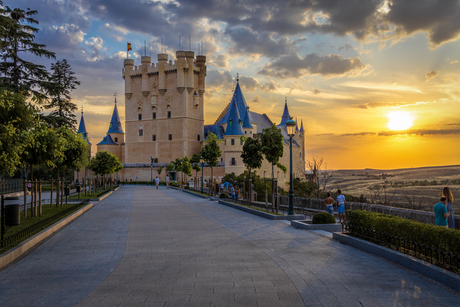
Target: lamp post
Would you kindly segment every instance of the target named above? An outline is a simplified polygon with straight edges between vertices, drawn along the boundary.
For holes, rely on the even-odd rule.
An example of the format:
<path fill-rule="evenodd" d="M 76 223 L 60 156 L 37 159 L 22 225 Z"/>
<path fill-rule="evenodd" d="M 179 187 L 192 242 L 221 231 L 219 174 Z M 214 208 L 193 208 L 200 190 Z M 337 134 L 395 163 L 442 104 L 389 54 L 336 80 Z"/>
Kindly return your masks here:
<path fill-rule="evenodd" d="M 203 195 L 204 191 L 203 177 L 204 165 L 204 161 L 202 157 L 200 155 L 201 168 L 202 172 L 201 181 L 201 192 Z"/>
<path fill-rule="evenodd" d="M 151 182 L 153 182 L 153 159 L 152 155 L 150 156 L 151 162 L 150 166 L 151 170 Z"/>
<path fill-rule="evenodd" d="M 288 215 L 294 215 L 293 198 L 293 184 L 292 171 L 293 167 L 292 162 L 292 139 L 295 134 L 295 131 L 296 123 L 292 118 L 287 121 L 286 122 L 287 134 L 289 135 L 290 141 L 290 181 L 289 200 L 289 204 Z"/>

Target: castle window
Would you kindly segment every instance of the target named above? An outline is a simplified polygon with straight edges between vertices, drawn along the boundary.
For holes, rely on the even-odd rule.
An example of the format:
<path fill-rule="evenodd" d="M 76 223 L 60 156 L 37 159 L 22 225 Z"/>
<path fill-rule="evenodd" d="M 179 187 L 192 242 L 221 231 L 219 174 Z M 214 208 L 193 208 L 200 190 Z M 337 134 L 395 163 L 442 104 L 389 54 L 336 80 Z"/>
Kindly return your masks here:
<path fill-rule="evenodd" d="M 156 135 L 152 135 L 152 141 L 156 141 Z"/>
<path fill-rule="evenodd" d="M 240 139 L 240 145 L 243 145 L 243 141 L 244 140 Z"/>
<path fill-rule="evenodd" d="M 245 134 L 247 134 L 247 131 L 245 131 Z"/>
<path fill-rule="evenodd" d="M 250 131 L 250 134 L 252 134 L 252 131 Z"/>
<path fill-rule="evenodd" d="M 232 125 L 233 121 L 230 119 L 228 123 L 230 126 Z"/>
<path fill-rule="evenodd" d="M 142 114 L 138 114 L 138 120 L 142 120 Z"/>
<path fill-rule="evenodd" d="M 231 145 L 234 145 L 234 139 L 231 139 Z"/>
<path fill-rule="evenodd" d="M 139 130 L 139 136 L 143 136 L 143 130 Z"/>
<path fill-rule="evenodd" d="M 152 119 L 156 119 L 156 112 L 153 112 L 152 115 Z"/>
<path fill-rule="evenodd" d="M 118 138 L 115 138 L 115 142 L 118 142 Z"/>
<path fill-rule="evenodd" d="M 200 141 L 200 135 L 197 135 L 197 141 Z"/>
<path fill-rule="evenodd" d="M 223 162 L 223 158 L 222 157 L 220 162 Z"/>
<path fill-rule="evenodd" d="M 172 134 L 169 134 L 169 135 L 168 139 L 171 140 L 172 140 Z"/>
<path fill-rule="evenodd" d="M 168 111 L 167 116 L 169 118 L 171 118 L 171 111 Z"/>
<path fill-rule="evenodd" d="M 231 161 L 231 165 L 236 165 L 236 163 L 235 158 L 232 158 Z"/>
<path fill-rule="evenodd" d="M 225 143 L 226 146 L 226 140 L 224 141 Z"/>

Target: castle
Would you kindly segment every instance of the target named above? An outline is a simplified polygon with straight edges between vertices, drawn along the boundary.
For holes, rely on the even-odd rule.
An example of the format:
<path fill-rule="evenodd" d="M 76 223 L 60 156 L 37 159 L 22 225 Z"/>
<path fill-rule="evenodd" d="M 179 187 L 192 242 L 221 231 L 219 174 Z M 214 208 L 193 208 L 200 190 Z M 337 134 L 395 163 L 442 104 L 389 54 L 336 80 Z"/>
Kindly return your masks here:
<path fill-rule="evenodd" d="M 158 54 L 158 63 L 151 63 L 151 56 L 141 56 L 141 65 L 134 66 L 134 59 L 125 59 L 122 74 L 125 84 L 125 133 L 122 127 L 115 99 L 115 106 L 106 136 L 97 145 L 97 151 L 107 151 L 115 154 L 123 164 L 124 169 L 111 177 L 126 181 L 149 181 L 157 176 L 163 181 L 166 175 L 166 170 L 158 174 L 158 167 L 166 165 L 177 158 L 189 157 L 200 152 L 204 139 L 211 133 L 216 134 L 221 141 L 220 146 L 222 153 L 219 165 L 213 169 L 213 177 L 218 181 L 227 173 L 240 174 L 246 169 L 240 156 L 242 148 L 241 136 L 252 137 L 266 128 L 271 127 L 273 123 L 266 114 L 261 114 L 250 111 L 240 87 L 238 78 L 232 99 L 213 125 L 204 125 L 204 101 L 206 69 L 206 57 L 201 55 L 194 56 L 194 51 L 176 51 L 176 61 L 168 60 L 168 54 Z M 305 136 L 302 122 L 300 129 L 296 128 L 296 132 L 293 138 L 293 176 L 303 178 L 305 171 Z M 274 171 L 282 186 L 289 180 L 289 141 L 285 123 L 290 117 L 286 101 L 281 121 L 278 126 L 284 137 L 284 153 L 279 162 L 288 168 L 287 174 L 278 169 Z M 255 171 L 262 177 L 271 177 L 271 164 L 264 160 L 261 169 Z M 79 131 L 89 143 L 82 113 Z M 209 168 L 204 167 L 204 177 L 209 178 L 211 174 Z M 78 175 L 88 177 L 87 171 Z M 174 178 L 175 174 L 171 173 L 169 178 Z"/>

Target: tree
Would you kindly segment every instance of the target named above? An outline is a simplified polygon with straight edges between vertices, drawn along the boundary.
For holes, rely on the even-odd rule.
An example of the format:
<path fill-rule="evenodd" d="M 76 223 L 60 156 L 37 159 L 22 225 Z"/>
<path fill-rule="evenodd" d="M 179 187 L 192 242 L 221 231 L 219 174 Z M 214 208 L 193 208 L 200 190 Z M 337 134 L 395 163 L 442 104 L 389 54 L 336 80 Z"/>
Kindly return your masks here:
<path fill-rule="evenodd" d="M 97 153 L 90 161 L 90 169 L 96 173 L 96 175 L 102 175 L 100 176 L 110 175 L 122 169 L 122 163 L 118 160 L 117 156 L 106 151 L 102 151 Z"/>
<path fill-rule="evenodd" d="M 274 165 L 278 164 L 280 157 L 282 157 L 284 152 L 284 138 L 279 129 L 274 125 L 272 127 L 263 129 L 262 133 L 258 136 L 261 142 L 261 151 L 264 156 L 266 160 L 272 164 L 272 179 L 274 179 Z M 283 171 L 286 172 L 286 167 L 282 166 L 284 167 Z"/>
<path fill-rule="evenodd" d="M 190 162 L 192 165 L 192 169 L 196 171 L 196 177 L 198 177 L 197 173 L 200 171 L 201 171 L 201 169 L 199 165 L 200 161 L 200 154 L 196 153 L 195 153 L 190 160 Z"/>
<path fill-rule="evenodd" d="M 177 172 L 180 172 L 181 170 L 182 164 L 182 160 L 179 158 L 175 158 L 177 159 L 173 162 L 172 163 L 174 164 L 174 168 L 176 172 L 176 178 L 177 176 Z M 177 178 L 176 179 L 177 181 Z"/>
<path fill-rule="evenodd" d="M 160 176 L 164 168 L 164 166 L 159 166 L 157 170 L 159 176 Z"/>
<path fill-rule="evenodd" d="M 181 168 L 182 176 L 185 172 L 186 175 L 191 176 L 192 167 L 190 161 L 190 160 L 186 155 L 183 159 Z M 183 182 L 183 177 L 182 180 Z"/>
<path fill-rule="evenodd" d="M 248 169 L 248 179 L 251 180 L 251 169 L 258 169 L 261 167 L 263 158 L 261 150 L 261 143 L 259 139 L 253 138 L 246 138 L 244 142 L 243 149 L 241 155 L 244 163 Z"/>
<path fill-rule="evenodd" d="M 0 91 L 0 172 L 4 175 L 12 176 L 22 162 L 22 156 L 27 145 L 31 143 L 31 135 L 27 132 L 32 126 L 34 122 L 35 110 L 31 106 L 26 104 L 24 95 L 3 90 L 4 91 Z"/>
<path fill-rule="evenodd" d="M 55 58 L 55 54 L 45 49 L 45 45 L 34 42 L 35 37 L 34 33 L 38 32 L 38 28 L 31 25 L 39 22 L 31 17 L 37 13 L 37 11 L 28 9 L 27 11 L 17 8 L 12 10 L 7 5 L 4 14 L 10 18 L 9 22 L 2 21 L 3 30 L 1 38 L 0 51 L 1 56 L 0 67 L 0 87 L 14 92 L 23 92 L 27 95 L 32 94 L 36 100 L 41 100 L 45 98 L 44 94 L 49 84 L 48 79 L 49 75 L 46 69 L 43 65 L 35 64 L 19 56 L 20 52 L 31 54 L 40 57 L 51 58 Z"/>
<path fill-rule="evenodd" d="M 207 166 L 211 168 L 211 183 L 213 180 L 213 167 L 217 166 L 219 157 L 220 157 L 222 153 L 219 145 L 222 139 L 218 139 L 216 135 L 212 133 L 208 135 L 208 136 L 204 141 L 205 145 L 201 150 L 201 156 L 207 165 Z M 212 191 L 212 189 L 209 190 Z"/>
<path fill-rule="evenodd" d="M 64 139 L 65 139 L 64 155 L 64 159 L 56 163 L 58 170 L 58 178 L 59 176 L 59 170 L 75 170 L 80 171 L 84 167 L 89 165 L 88 148 L 88 143 L 84 140 L 82 136 L 76 133 L 69 128 L 64 126 L 65 127 L 60 127 L 57 131 L 58 135 Z"/>
<path fill-rule="evenodd" d="M 77 109 L 77 105 L 71 102 L 71 91 L 76 89 L 76 85 L 80 85 L 80 83 L 74 75 L 75 73 L 72 71 L 70 66 L 65 59 L 52 64 L 51 65 L 51 70 L 53 71 L 50 77 L 50 87 L 48 91 L 51 99 L 49 103 L 44 106 L 45 109 L 53 109 L 50 114 L 44 117 L 53 127 L 60 127 L 64 126 L 75 130 L 76 121 L 76 117 L 74 113 Z"/>

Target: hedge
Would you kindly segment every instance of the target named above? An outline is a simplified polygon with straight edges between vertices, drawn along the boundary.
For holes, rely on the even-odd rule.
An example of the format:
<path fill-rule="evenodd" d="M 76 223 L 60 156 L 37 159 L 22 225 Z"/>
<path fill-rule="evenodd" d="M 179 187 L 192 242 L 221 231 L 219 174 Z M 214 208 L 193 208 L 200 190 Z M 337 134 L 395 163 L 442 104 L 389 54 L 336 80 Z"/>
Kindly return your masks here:
<path fill-rule="evenodd" d="M 421 244 L 445 252 L 460 256 L 460 231 L 454 229 L 450 229 L 430 224 L 421 223 L 395 216 L 360 210 L 346 210 L 346 220 L 350 225 L 363 227 L 403 239 Z"/>

